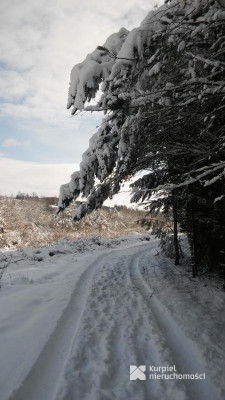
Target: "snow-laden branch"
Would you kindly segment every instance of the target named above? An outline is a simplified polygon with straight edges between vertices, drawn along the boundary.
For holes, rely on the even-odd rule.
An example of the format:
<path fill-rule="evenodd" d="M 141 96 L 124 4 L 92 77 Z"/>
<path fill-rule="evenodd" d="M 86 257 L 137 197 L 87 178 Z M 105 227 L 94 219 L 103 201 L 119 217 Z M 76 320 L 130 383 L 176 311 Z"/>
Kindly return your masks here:
<path fill-rule="evenodd" d="M 213 168 L 209 169 L 201 174 L 196 176 L 197 177 L 191 177 L 183 182 L 178 184 L 172 184 L 160 185 L 155 188 L 154 187 L 154 191 L 165 190 L 172 190 L 177 189 L 191 185 L 197 182 L 200 182 L 210 175 L 213 174 L 219 170 L 224 169 L 224 171 L 220 174 L 207 181 L 204 181 L 204 187 L 209 186 L 213 184 L 223 177 L 225 175 L 225 171 L 224 166 L 225 168 L 225 163 L 221 163 L 221 164 Z"/>
<path fill-rule="evenodd" d="M 205 171 L 194 174 L 192 182 L 196 182 L 216 173 L 213 158 L 224 161 L 224 152 L 222 136 L 223 122 L 219 112 L 224 106 L 224 91 L 225 87 L 223 61 L 223 41 L 218 41 L 223 35 L 223 15 L 220 6 L 213 1 L 209 4 L 207 0 L 186 1 L 172 0 L 154 12 L 150 12 L 138 28 L 129 32 L 124 28 L 109 37 L 104 44 L 96 49 L 81 63 L 72 69 L 68 105 L 73 115 L 78 110 L 99 110 L 109 114 L 102 126 L 90 140 L 88 150 L 83 154 L 80 170 L 72 175 L 69 183 L 61 186 L 59 207 L 61 210 L 80 195 L 87 197 L 87 204 L 81 207 L 76 217 L 81 216 L 94 207 L 99 207 L 106 196 L 111 196 L 118 188 L 121 181 L 144 168 L 152 167 L 157 169 L 162 161 L 172 170 L 173 177 L 177 177 L 176 168 L 180 168 L 180 177 L 173 188 L 187 187 L 191 183 L 184 174 L 198 166 L 208 167 Z M 102 95 L 95 107 L 84 104 L 95 96 L 99 88 L 101 82 Z M 162 188 L 168 187 L 167 183 L 172 181 L 163 176 Z M 222 32 L 221 37 L 217 36 L 218 32 Z M 183 158 L 187 164 L 182 165 Z M 156 181 L 154 188 L 159 187 Z"/>
<path fill-rule="evenodd" d="M 112 54 L 117 55 L 129 32 L 126 28 L 121 28 L 118 33 L 111 34 L 102 47 L 107 48 L 109 52 L 102 53 L 101 49 L 97 48 L 91 53 L 87 55 L 86 59 L 81 63 L 74 66 L 71 72 L 70 85 L 68 96 L 67 108 L 73 107 L 71 113 L 75 114 L 77 110 L 83 110 L 84 104 L 87 100 L 94 98 L 99 88 L 99 84 L 110 75 L 115 59 L 110 56 Z"/>

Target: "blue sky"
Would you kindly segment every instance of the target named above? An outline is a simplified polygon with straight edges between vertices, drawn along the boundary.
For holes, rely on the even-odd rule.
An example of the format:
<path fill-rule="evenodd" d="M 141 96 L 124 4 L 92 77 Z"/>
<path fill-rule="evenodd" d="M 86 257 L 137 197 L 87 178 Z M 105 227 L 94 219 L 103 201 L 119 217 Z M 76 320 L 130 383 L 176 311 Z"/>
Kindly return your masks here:
<path fill-rule="evenodd" d="M 0 160 L 1 170 L 0 193 L 9 195 L 18 191 L 29 192 L 35 191 L 39 194 L 50 195 L 57 194 L 60 184 L 68 182 L 71 173 L 78 168 L 82 154 L 86 150 L 90 138 L 101 121 L 101 116 L 87 113 L 71 117 L 70 112 L 66 110 L 67 96 L 71 70 L 74 64 L 82 62 L 88 53 L 93 51 L 97 46 L 103 44 L 110 34 L 117 31 L 123 26 L 130 29 L 138 25 L 152 7 L 155 1 L 141 0 L 128 0 L 124 2 L 117 0 L 88 0 L 84 2 L 80 0 L 38 0 L 1 0 L 0 5 L 0 137 Z"/>

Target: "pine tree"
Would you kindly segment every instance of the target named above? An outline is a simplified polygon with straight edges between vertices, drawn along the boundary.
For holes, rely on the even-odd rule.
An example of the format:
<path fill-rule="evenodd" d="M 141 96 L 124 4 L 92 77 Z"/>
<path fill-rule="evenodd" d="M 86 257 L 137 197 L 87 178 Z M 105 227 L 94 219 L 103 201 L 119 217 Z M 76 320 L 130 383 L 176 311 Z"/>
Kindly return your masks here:
<path fill-rule="evenodd" d="M 174 240 L 176 252 L 176 262 L 179 262 L 176 228 L 178 223 L 189 235 L 193 257 L 193 275 L 197 275 L 199 263 L 212 268 L 221 263 L 215 254 L 222 254 L 224 236 L 224 224 L 219 224 L 220 220 L 224 221 L 225 202 L 225 134 L 224 130 L 225 86 L 225 12 L 223 8 L 223 1 L 206 0 L 186 1 L 172 0 L 148 14 L 138 29 L 129 32 L 123 28 L 117 34 L 113 34 L 81 63 L 72 70 L 68 104 L 68 108 L 72 107 L 72 114 L 84 109 L 88 111 L 101 110 L 105 112 L 105 118 L 98 132 L 90 139 L 89 148 L 83 155 L 80 170 L 72 175 L 70 183 L 62 186 L 60 194 L 59 211 L 67 206 L 71 200 L 81 194 L 87 198 L 87 202 L 75 213 L 74 219 L 78 219 L 94 209 L 102 206 L 105 199 L 118 192 L 122 182 L 140 171 L 150 171 L 133 186 L 135 191 L 133 199 L 153 201 L 151 195 L 163 190 L 173 210 L 175 231 Z M 86 102 L 95 96 L 101 83 L 103 93 L 97 106 L 88 106 Z M 212 240 L 212 250 L 208 251 Z"/>

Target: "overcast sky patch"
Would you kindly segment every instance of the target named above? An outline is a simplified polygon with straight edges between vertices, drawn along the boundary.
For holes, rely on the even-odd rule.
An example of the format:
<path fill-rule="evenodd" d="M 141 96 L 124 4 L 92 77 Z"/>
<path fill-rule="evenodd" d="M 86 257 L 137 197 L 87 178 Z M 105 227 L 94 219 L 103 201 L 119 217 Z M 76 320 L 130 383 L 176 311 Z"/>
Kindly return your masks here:
<path fill-rule="evenodd" d="M 12 160 L 50 164 L 54 163 L 58 165 L 62 164 L 79 165 L 82 158 L 82 154 L 88 146 L 89 140 L 101 122 L 101 116 L 94 114 L 83 113 L 76 117 L 71 117 L 70 111 L 66 110 L 67 98 L 71 69 L 75 64 L 80 62 L 99 45 L 103 44 L 108 36 L 124 26 L 128 29 L 138 26 L 149 10 L 153 7 L 154 1 L 138 0 L 128 0 L 124 3 L 119 0 L 88 0 L 84 2 L 77 0 L 38 0 L 0 0 L 0 24 L 1 28 L 0 47 L 0 153 L 4 154 L 4 166 L 7 161 L 12 165 Z M 22 173 L 28 174 L 21 183 L 21 190 L 28 191 L 28 177 L 32 179 L 25 168 Z M 58 192 L 60 182 L 64 184 L 64 178 L 61 182 L 55 181 L 55 192 Z M 10 175 L 7 180 L 7 167 L 3 172 L 9 187 Z M 43 192 L 48 190 L 43 182 Z M 42 178 L 40 174 L 40 186 Z M 12 184 L 12 192 L 15 192 Z"/>

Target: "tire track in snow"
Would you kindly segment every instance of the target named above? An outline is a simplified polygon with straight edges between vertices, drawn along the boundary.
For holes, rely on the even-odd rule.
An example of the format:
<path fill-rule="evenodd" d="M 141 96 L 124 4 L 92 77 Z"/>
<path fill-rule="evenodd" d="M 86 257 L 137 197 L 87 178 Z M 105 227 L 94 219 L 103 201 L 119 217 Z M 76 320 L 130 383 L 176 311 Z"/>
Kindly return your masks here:
<path fill-rule="evenodd" d="M 97 270 L 93 281 L 92 289 L 89 294 L 86 310 L 74 348 L 72 349 L 70 362 L 68 364 L 65 373 L 66 390 L 59 393 L 57 399 L 64 400 L 76 400 L 82 398 L 82 400 L 123 400 L 126 398 L 146 400 L 145 389 L 142 383 L 134 388 L 129 378 L 129 365 L 137 361 L 138 356 L 133 334 L 136 330 L 139 323 L 139 311 L 135 307 L 128 266 L 135 253 L 142 251 L 146 249 L 146 245 L 130 249 L 130 252 L 125 251 L 121 252 Z"/>
<path fill-rule="evenodd" d="M 134 306 L 139 317 L 139 323 L 136 325 L 133 337 L 133 342 L 136 349 L 137 357 L 137 362 L 133 365 L 146 365 L 147 367 L 146 373 L 147 377 L 146 381 L 142 383 L 145 393 L 145 400 L 149 399 L 153 400 L 164 399 L 186 400 L 185 387 L 182 381 L 162 380 L 152 380 L 148 379 L 148 365 L 156 366 L 173 365 L 173 359 L 171 363 L 171 353 L 164 335 L 159 328 L 151 309 L 146 301 L 143 301 L 143 295 L 137 283 L 139 282 L 139 276 L 133 273 L 132 268 L 133 263 L 142 259 L 144 266 L 146 263 L 146 258 L 148 258 L 152 251 L 155 252 L 155 248 L 149 244 L 147 251 L 145 248 L 141 255 L 134 257 L 128 266 L 129 274 L 132 285 L 135 290 L 134 294 L 136 303 Z M 149 299 L 152 295 L 153 291 L 153 287 L 148 287 L 148 291 Z M 139 382 L 136 380 L 135 385 Z"/>
<path fill-rule="evenodd" d="M 139 268 L 139 263 L 147 253 L 151 252 L 151 243 L 143 245 L 139 245 L 132 249 L 112 250 L 97 257 L 85 268 L 76 284 L 68 304 L 55 329 L 23 384 L 12 396 L 11 400 L 76 400 L 80 398 L 84 400 L 122 400 L 126 398 L 142 400 L 163 398 L 168 399 L 184 399 L 186 391 L 180 389 L 186 384 L 189 399 L 208 400 L 218 400 L 210 383 L 206 381 L 153 381 L 149 380 L 133 382 L 129 380 L 129 364 L 139 365 L 146 364 L 150 361 L 152 365 L 167 365 L 172 355 L 180 373 L 202 372 L 198 366 L 205 367 L 196 358 L 193 348 L 173 319 L 163 308 L 154 294 L 151 298 L 152 291 L 142 277 Z M 199 384 L 193 388 L 195 382 Z"/>
<path fill-rule="evenodd" d="M 207 376 L 206 366 L 201 358 L 200 353 L 196 358 L 196 352 L 193 344 L 184 334 L 181 329 L 168 311 L 165 306 L 163 306 L 154 293 L 154 288 L 151 288 L 143 277 L 140 271 L 140 262 L 144 255 L 134 257 L 130 265 L 130 270 L 131 278 L 134 284 L 139 290 L 154 317 L 161 332 L 165 338 L 168 346 L 174 359 L 176 367 L 178 368 L 178 373 L 185 374 L 206 373 L 206 380 L 183 380 L 183 382 L 186 386 L 188 394 L 190 399 L 207 400 L 222 400 L 217 394 L 210 380 L 209 376 Z"/>
<path fill-rule="evenodd" d="M 102 254 L 95 259 L 82 273 L 75 286 L 68 304 L 57 324 L 56 328 L 45 345 L 38 358 L 24 381 L 18 390 L 14 392 L 10 398 L 10 400 L 23 400 L 27 399 L 38 400 L 48 399 L 49 400 L 54 399 L 56 384 L 60 381 L 60 377 L 65 367 L 72 346 L 84 311 L 89 288 L 91 284 L 95 271 L 108 255 L 112 254 L 116 250 L 112 250 L 110 253 Z"/>
<path fill-rule="evenodd" d="M 9 400 L 54 400 L 60 388 L 66 366 L 70 357 L 71 350 L 74 345 L 81 320 L 85 311 L 86 303 L 95 272 L 101 265 L 104 262 L 113 255 L 117 257 L 118 253 L 123 253 L 127 251 L 123 249 L 115 249 L 103 253 L 94 259 L 85 269 L 81 274 L 72 293 L 68 304 L 59 320 L 55 329 L 46 343 L 29 373 L 19 388 L 12 393 Z M 140 244 L 132 247 L 140 248 Z"/>
<path fill-rule="evenodd" d="M 127 398 L 141 400 L 165 398 L 184 400 L 185 398 L 183 385 L 179 381 L 176 385 L 171 381 L 140 381 L 132 382 L 129 378 L 129 366 L 146 364 L 146 358 L 151 361 L 152 365 L 164 365 L 165 360 L 169 360 L 167 347 L 163 345 L 165 341 L 151 314 L 149 318 L 149 308 L 145 303 L 139 290 L 135 288 L 131 279 L 129 266 L 133 257 L 136 256 L 133 249 L 130 255 L 118 257 L 97 270 L 87 304 L 86 311 L 75 347 L 71 352 L 72 356 L 65 373 L 66 388 L 65 392 L 61 391 L 58 395 L 57 400 L 76 400 L 82 398 L 82 400 L 123 400 Z M 146 246 L 137 248 L 139 253 L 146 250 Z M 164 397 L 165 393 L 169 396 Z"/>

